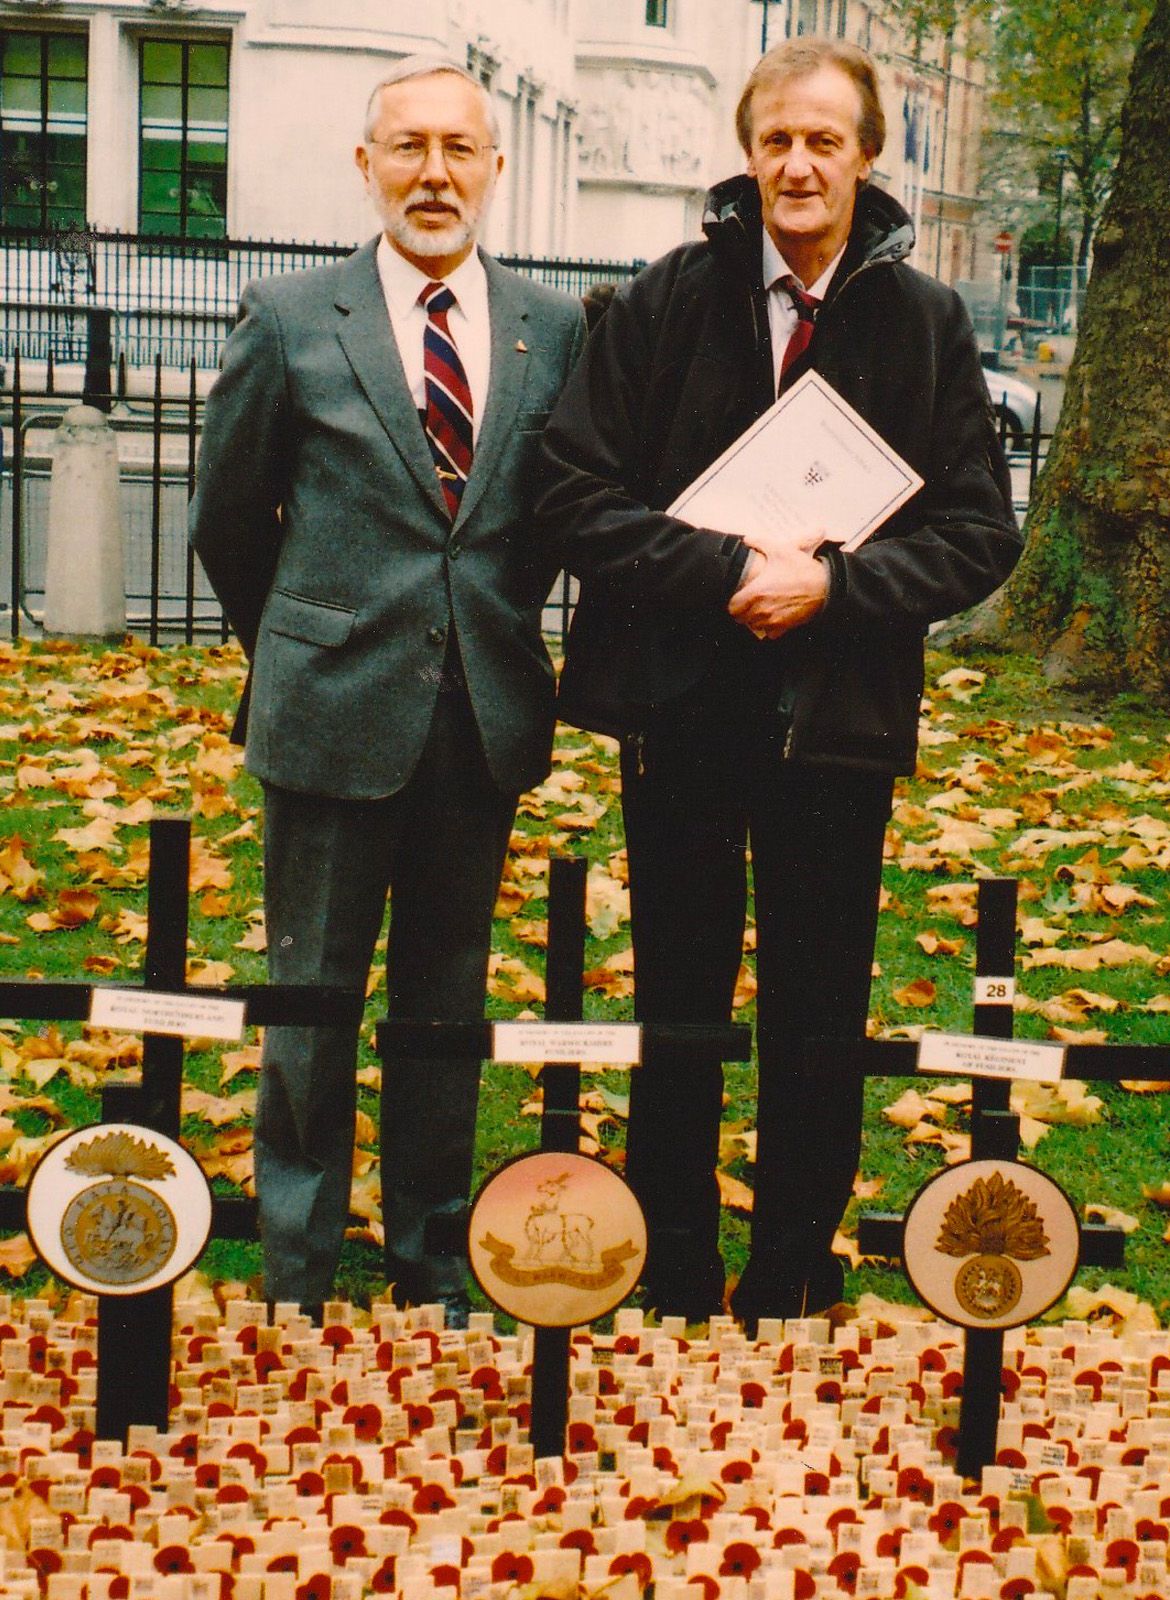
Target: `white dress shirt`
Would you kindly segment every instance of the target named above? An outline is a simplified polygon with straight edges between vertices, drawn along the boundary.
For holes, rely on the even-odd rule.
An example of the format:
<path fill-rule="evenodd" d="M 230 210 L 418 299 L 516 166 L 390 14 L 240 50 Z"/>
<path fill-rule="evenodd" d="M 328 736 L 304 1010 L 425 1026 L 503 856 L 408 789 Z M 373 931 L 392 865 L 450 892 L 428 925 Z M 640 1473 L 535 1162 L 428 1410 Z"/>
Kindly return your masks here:
<path fill-rule="evenodd" d="M 813 285 L 805 285 L 789 266 L 766 229 L 763 229 L 763 281 L 766 287 L 774 373 L 774 391 L 778 390 L 783 358 L 789 339 L 797 324 L 798 316 L 792 297 L 779 283 L 783 277 L 792 275 L 804 290 L 819 301 L 823 301 L 845 250 L 845 244 Z"/>
<path fill-rule="evenodd" d="M 472 399 L 473 438 L 477 438 L 487 399 L 490 374 L 490 325 L 488 288 L 485 270 L 476 249 L 443 280 L 428 277 L 402 256 L 382 234 L 375 257 L 390 321 L 412 397 L 419 412 L 426 409 L 423 338 L 428 318 L 425 310 L 419 303 L 419 295 L 428 282 L 443 281 L 456 297 L 448 316 L 448 326 L 464 367 Z"/>

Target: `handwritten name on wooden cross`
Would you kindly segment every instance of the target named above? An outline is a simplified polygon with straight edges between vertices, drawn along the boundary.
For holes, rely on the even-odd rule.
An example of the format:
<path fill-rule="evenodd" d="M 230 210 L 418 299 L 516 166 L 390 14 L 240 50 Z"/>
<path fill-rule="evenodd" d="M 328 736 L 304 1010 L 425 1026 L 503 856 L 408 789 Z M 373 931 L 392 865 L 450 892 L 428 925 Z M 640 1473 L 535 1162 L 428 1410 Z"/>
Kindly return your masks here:
<path fill-rule="evenodd" d="M 180 1126 L 183 1061 L 186 1038 L 207 1036 L 221 1023 L 239 1035 L 245 1025 L 307 1025 L 351 1023 L 362 1016 L 363 996 L 334 988 L 296 985 L 189 986 L 186 981 L 190 824 L 187 818 L 161 818 L 150 823 L 146 952 L 142 985 L 111 986 L 72 982 L 0 982 L 0 1016 L 21 1020 L 64 1021 L 120 1019 L 119 1025 L 144 1031 L 141 1081 L 107 1086 L 102 1093 L 102 1122 L 135 1124 L 177 1141 Z M 150 1424 L 165 1432 L 168 1422 L 173 1291 L 169 1284 L 140 1293 L 99 1295 L 97 1433 L 101 1438 L 124 1438 L 130 1425 Z M 255 1200 L 216 1196 L 212 1204 L 212 1236 L 250 1239 L 256 1236 Z M 23 1188 L 0 1188 L 0 1226 L 23 1227 L 26 1220 L 26 1196 Z"/>

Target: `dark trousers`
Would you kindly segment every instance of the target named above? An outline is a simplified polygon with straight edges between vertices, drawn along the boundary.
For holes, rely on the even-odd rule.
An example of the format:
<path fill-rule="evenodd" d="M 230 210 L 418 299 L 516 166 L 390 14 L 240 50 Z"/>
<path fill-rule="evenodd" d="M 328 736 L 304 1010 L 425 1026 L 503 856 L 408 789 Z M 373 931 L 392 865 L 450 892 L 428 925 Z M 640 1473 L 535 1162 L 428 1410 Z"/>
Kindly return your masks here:
<path fill-rule="evenodd" d="M 344 801 L 266 787 L 265 898 L 271 980 L 365 988 L 389 892 L 392 911 L 386 968 L 390 1016 L 471 1021 L 483 1015 L 492 915 L 518 797 L 500 792 L 490 777 L 466 693 L 442 692 L 423 756 L 406 786 L 392 797 L 369 802 Z M 348 1216 L 354 1140 L 356 1029 L 272 1027 L 266 1033 L 255 1132 L 255 1157 L 267 1297 L 312 1304 L 330 1296 Z M 382 1073 L 380 1154 L 387 1276 L 403 1299 L 418 1300 L 464 1287 L 465 1257 L 428 1253 L 424 1236 L 430 1218 L 459 1208 L 467 1198 L 471 1177 L 480 1062 L 460 1060 L 387 1062 Z M 355 737 L 378 737 L 376 730 L 355 730 Z"/>
<path fill-rule="evenodd" d="M 630 874 L 637 1013 L 641 1019 L 717 1023 L 728 1021 L 743 944 L 750 842 L 758 942 L 758 1136 L 750 1259 L 732 1304 L 741 1316 L 799 1314 L 811 1282 L 831 1281 L 830 1243 L 850 1193 L 860 1148 L 861 1093 L 852 1081 L 807 1078 L 796 1071 L 804 1038 L 864 1034 L 875 939 L 885 825 L 891 811 L 892 779 L 887 775 L 785 762 L 779 718 L 754 713 L 749 700 L 725 710 L 691 703 L 659 717 L 644 739 L 623 749 L 622 785 Z M 650 1298 L 660 1309 L 699 1317 L 718 1307 L 725 1282 L 718 1241 L 720 1203 L 715 1179 L 723 1080 L 718 1062 L 687 1066 L 650 1047 L 643 1067 L 632 1075 L 627 1174 L 647 1214 L 650 1241 L 646 1278 Z"/>

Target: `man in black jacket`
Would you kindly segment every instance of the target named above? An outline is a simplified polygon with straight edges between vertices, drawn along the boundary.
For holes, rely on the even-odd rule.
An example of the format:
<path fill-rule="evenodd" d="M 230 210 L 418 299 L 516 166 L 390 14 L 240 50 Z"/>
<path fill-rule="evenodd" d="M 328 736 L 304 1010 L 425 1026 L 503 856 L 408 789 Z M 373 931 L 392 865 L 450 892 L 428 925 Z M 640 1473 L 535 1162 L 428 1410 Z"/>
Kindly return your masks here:
<path fill-rule="evenodd" d="M 846 41 L 798 38 L 769 51 L 748 78 L 736 117 L 747 171 L 710 191 L 703 242 L 684 245 L 643 271 L 616 299 L 563 396 L 544 440 L 552 480 L 538 509 L 582 586 L 562 679 L 562 717 L 620 736 L 639 1017 L 711 1023 L 728 1018 L 742 953 L 749 840 L 758 933 L 758 1138 L 751 1256 L 730 1303 L 744 1321 L 817 1312 L 840 1297 L 843 1278 L 831 1241 L 851 1189 L 860 1147 L 861 1089 L 850 1081 L 815 1082 L 800 1071 L 805 1038 L 861 1036 L 867 1015 L 885 829 L 896 775 L 914 770 L 926 627 L 986 596 L 1011 572 L 1021 546 L 971 324 L 954 292 L 905 265 L 914 237 L 906 212 L 867 180 L 885 136 L 873 62 Z M 812 529 L 801 547 L 694 528 L 665 512 L 677 495 L 811 366 L 923 477 L 924 487 L 867 542 L 847 554 Z M 652 1050 L 632 1083 L 627 1172 L 648 1217 L 647 1298 L 662 1311 L 700 1318 L 719 1308 L 724 1288 L 715 1169 L 723 1080 L 717 1062 L 691 1066 Z"/>

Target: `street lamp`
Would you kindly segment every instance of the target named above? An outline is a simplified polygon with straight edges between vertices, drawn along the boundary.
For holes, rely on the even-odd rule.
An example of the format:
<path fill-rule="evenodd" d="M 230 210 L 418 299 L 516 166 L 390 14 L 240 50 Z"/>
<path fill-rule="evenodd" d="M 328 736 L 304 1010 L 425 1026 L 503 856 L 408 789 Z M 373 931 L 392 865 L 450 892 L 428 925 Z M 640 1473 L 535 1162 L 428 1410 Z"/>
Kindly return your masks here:
<path fill-rule="evenodd" d="M 1053 265 L 1061 265 L 1061 236 L 1063 201 L 1063 184 L 1065 168 L 1068 160 L 1068 152 L 1061 147 L 1054 152 L 1053 157 L 1057 165 L 1056 208 L 1055 213 L 1055 231 L 1053 253 Z"/>
<path fill-rule="evenodd" d="M 1062 237 L 1063 185 L 1065 169 L 1068 159 L 1068 152 L 1063 148 L 1058 148 L 1053 156 L 1057 166 L 1055 225 L 1052 259 L 1054 269 L 1054 301 L 1056 312 L 1055 324 L 1057 332 L 1062 329 L 1064 314 L 1064 285 L 1061 278 L 1061 270 L 1063 266 Z"/>

